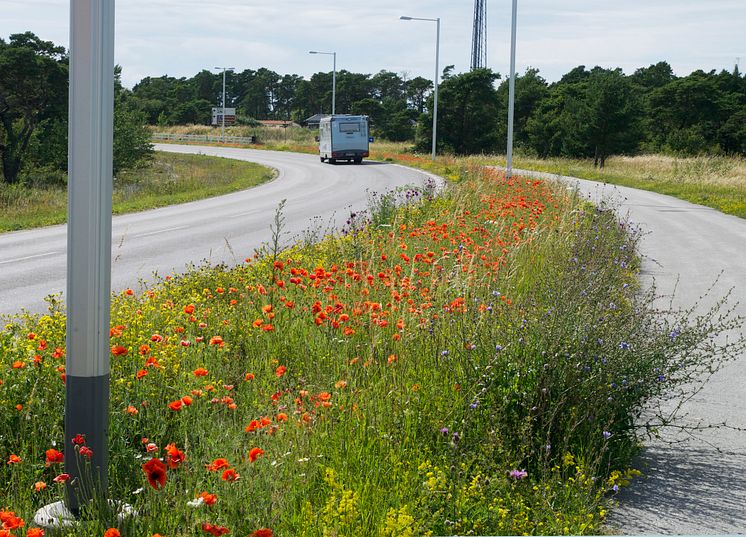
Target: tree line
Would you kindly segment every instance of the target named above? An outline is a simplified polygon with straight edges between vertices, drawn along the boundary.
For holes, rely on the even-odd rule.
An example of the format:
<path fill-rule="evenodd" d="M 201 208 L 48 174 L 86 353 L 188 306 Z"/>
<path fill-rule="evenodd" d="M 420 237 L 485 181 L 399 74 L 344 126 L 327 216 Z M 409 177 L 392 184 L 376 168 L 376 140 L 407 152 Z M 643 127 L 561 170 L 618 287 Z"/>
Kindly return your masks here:
<path fill-rule="evenodd" d="M 575 67 L 555 83 L 548 83 L 535 68 L 516 76 L 514 144 L 518 149 L 541 157 L 556 156 L 591 158 L 601 167 L 609 155 L 659 152 L 685 155 L 702 154 L 746 154 L 746 79 L 737 71 L 695 71 L 685 77 L 676 76 L 668 62 L 660 62 L 625 75 L 621 69 Z M 504 151 L 507 133 L 508 81 L 486 68 L 452 75 L 453 66 L 445 67 L 439 91 L 439 151 L 461 154 Z M 425 150 L 432 137 L 432 82 L 421 77 L 411 78 L 385 70 L 372 75 L 340 71 L 337 76 L 336 112 L 369 115 L 375 135 L 394 141 L 414 140 L 419 148 Z M 226 106 L 237 108 L 245 123 L 255 119 L 279 119 L 299 122 L 316 113 L 331 111 L 332 73 L 316 73 L 307 80 L 297 75 L 281 75 L 265 68 L 226 74 Z M 143 111 L 151 124 L 209 123 L 210 109 L 221 101 L 222 74 L 203 71 L 190 78 L 159 77 L 142 79 L 132 90 L 131 98 L 137 108 Z"/>
<path fill-rule="evenodd" d="M 0 39 L 0 165 L 0 183 L 16 184 L 24 181 L 40 184 L 65 184 L 67 164 L 69 56 L 65 48 L 39 38 L 31 32 L 10 35 L 8 40 Z M 153 151 L 145 114 L 130 101 L 131 92 L 123 87 L 120 80 L 121 70 L 118 66 L 112 74 L 115 83 L 113 168 L 115 175 L 122 170 L 134 167 L 147 160 Z"/>
<path fill-rule="evenodd" d="M 540 157 L 559 156 L 593 159 L 601 167 L 609 155 L 659 152 L 684 155 L 703 154 L 746 154 L 746 78 L 737 71 L 695 71 L 685 77 L 676 76 L 668 62 L 659 62 L 626 75 L 621 69 L 576 67 L 551 84 L 534 68 L 516 77 L 514 144 L 517 150 Z M 28 32 L 0 41 L 0 154 L 4 181 L 17 183 L 24 167 L 66 168 L 67 128 L 67 51 Z M 122 86 L 116 71 L 114 170 L 138 165 L 151 152 L 146 125 L 209 124 L 212 107 L 219 106 L 222 96 L 222 73 L 204 70 L 191 77 L 145 77 L 130 90 Z M 337 73 L 336 112 L 369 115 L 374 136 L 394 141 L 413 141 L 418 150 L 428 150 L 432 135 L 433 81 L 384 70 L 370 75 L 341 70 Z M 460 154 L 504 152 L 507 132 L 508 80 L 487 68 L 453 75 L 453 66 L 445 67 L 439 89 L 438 151 Z M 280 74 L 265 68 L 226 72 L 226 106 L 237 108 L 240 124 L 269 119 L 299 122 L 315 114 L 331 112 L 332 72 L 319 72 L 306 79 L 296 74 Z"/>

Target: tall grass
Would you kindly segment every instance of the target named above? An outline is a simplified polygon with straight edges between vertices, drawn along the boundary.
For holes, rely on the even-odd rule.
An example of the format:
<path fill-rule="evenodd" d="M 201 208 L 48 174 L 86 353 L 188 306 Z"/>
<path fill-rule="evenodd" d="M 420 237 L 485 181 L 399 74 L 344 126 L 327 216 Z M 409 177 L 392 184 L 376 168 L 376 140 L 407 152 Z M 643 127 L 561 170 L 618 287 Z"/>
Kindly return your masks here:
<path fill-rule="evenodd" d="M 142 210 L 195 200 L 245 189 L 272 179 L 274 175 L 272 171 L 260 165 L 228 159 L 198 155 L 182 155 L 170 153 L 156 153 L 154 159 L 143 168 L 121 172 L 114 180 L 113 191 L 113 213 L 118 214 Z M 65 184 L 41 186 L 27 185 L 7 185 L 0 182 L 0 232 L 64 223 L 67 217 L 67 189 Z"/>
<path fill-rule="evenodd" d="M 289 126 L 285 128 L 261 126 L 226 126 L 225 131 L 226 136 L 246 137 L 255 136 L 258 144 L 273 144 L 313 145 L 318 130 L 305 128 L 298 126 Z M 184 125 L 182 126 L 170 126 L 166 127 L 158 126 L 151 127 L 152 132 L 160 132 L 174 134 L 216 135 L 221 132 L 221 128 L 204 125 Z"/>
<path fill-rule="evenodd" d="M 127 536 L 219 534 L 223 526 L 236 536 L 271 527 L 276 535 L 594 534 L 602 531 L 610 497 L 636 473 L 626 467 L 639 442 L 641 414 L 653 399 L 688 388 L 701 368 L 715 368 L 738 348 L 714 345 L 714 335 L 738 320 L 721 320 L 716 311 L 695 320 L 680 312 L 663 315 L 652 308 L 652 296 L 637 287 L 636 236 L 607 209 L 593 207 L 549 183 L 515 178 L 459 165 L 448 172 L 458 177 L 445 195 L 434 199 L 428 191 L 402 193 L 409 204 L 392 211 L 389 195 L 381 192 L 367 214 L 351 216 L 347 233 L 280 252 L 271 244 L 240 267 L 203 267 L 166 281 L 138 296 L 126 289 L 112 305 L 112 385 L 110 449 L 110 494 L 133 505 L 141 515 L 124 528 Z M 62 418 L 64 315 L 54 302 L 48 315 L 12 318 L 0 333 L 0 456 L 21 459 L 0 467 L 3 490 L 0 505 L 27 520 L 39 506 L 59 497 L 56 462 L 45 465 L 45 449 L 62 448 Z M 164 486 L 150 484 L 140 467 L 154 457 L 171 463 Z M 68 535 L 101 535 L 111 522 L 96 516 L 90 526 L 73 529 Z"/>
<path fill-rule="evenodd" d="M 724 213 L 746 218 L 746 160 L 742 157 L 726 156 L 677 157 L 658 155 L 643 155 L 634 157 L 618 156 L 609 158 L 604 169 L 594 168 L 592 161 L 586 160 L 552 158 L 548 159 L 516 158 L 514 162 L 515 167 L 578 177 L 653 191 L 677 197 L 694 203 L 712 207 Z M 494 165 L 505 165 L 504 156 L 478 158 L 474 160 Z"/>

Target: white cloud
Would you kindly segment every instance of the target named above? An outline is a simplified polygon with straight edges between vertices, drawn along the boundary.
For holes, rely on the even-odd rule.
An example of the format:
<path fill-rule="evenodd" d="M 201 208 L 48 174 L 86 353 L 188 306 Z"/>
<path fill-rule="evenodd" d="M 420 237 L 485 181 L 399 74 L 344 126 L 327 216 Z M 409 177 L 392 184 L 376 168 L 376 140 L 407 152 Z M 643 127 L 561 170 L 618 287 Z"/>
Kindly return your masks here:
<path fill-rule="evenodd" d="M 434 67 L 435 24 L 426 22 L 398 20 L 399 16 L 442 17 L 440 67 L 455 63 L 457 72 L 468 69 L 473 8 L 472 1 L 380 0 L 374 3 L 351 0 L 263 0 L 121 0 L 117 2 L 116 61 L 122 65 L 124 84 L 131 86 L 145 76 L 191 76 L 202 69 L 226 64 L 240 70 L 265 66 L 282 74 L 294 73 L 306 76 L 321 70 L 331 70 L 331 58 L 307 55 L 310 49 L 337 51 L 338 69 L 370 73 L 384 69 L 432 78 Z M 696 69 L 731 69 L 737 55 L 746 58 L 746 43 L 742 35 L 746 22 L 746 0 L 563 0 L 519 0 L 518 67 L 536 66 L 547 79 L 554 80 L 576 65 L 621 67 L 627 71 L 667 59 L 680 75 Z M 69 0 L 3 0 L 0 36 L 31 30 L 44 39 L 68 46 Z M 504 74 L 507 70 L 511 1 L 488 3 L 488 65 Z"/>

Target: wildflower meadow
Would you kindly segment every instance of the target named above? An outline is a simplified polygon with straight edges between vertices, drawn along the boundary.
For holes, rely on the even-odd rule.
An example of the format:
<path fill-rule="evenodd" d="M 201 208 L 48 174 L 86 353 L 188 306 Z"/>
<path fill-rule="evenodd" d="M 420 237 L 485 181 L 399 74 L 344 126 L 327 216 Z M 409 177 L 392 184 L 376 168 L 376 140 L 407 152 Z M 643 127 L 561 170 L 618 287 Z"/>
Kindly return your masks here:
<path fill-rule="evenodd" d="M 606 208 L 593 206 L 562 186 L 474 167 L 445 171 L 452 180 L 439 196 L 429 189 L 376 194 L 367 213 L 351 215 L 344 232 L 283 250 L 282 213 L 272 225 L 274 239 L 239 266 L 199 266 L 185 274 L 166 277 L 149 289 L 121 291 L 112 302 L 109 498 L 130 504 L 137 515 L 120 522 L 97 503 L 86 507 L 86 521 L 59 535 L 109 537 L 256 536 L 378 536 L 524 534 L 596 534 L 605 531 L 605 518 L 617 491 L 639 473 L 629 467 L 647 425 L 657 423 L 652 401 L 690 394 L 693 378 L 728 358 L 734 347 L 716 343 L 716 335 L 736 322 L 715 310 L 695 318 L 691 312 L 658 311 L 653 290 L 642 289 L 638 282 L 640 232 Z M 41 536 L 31 521 L 37 508 L 62 498 L 65 479 L 61 463 L 68 456 L 87 460 L 85 440 L 63 446 L 63 403 L 65 376 L 65 319 L 63 305 L 51 298 L 47 315 L 6 318 L 0 336 L 0 536 Z"/>

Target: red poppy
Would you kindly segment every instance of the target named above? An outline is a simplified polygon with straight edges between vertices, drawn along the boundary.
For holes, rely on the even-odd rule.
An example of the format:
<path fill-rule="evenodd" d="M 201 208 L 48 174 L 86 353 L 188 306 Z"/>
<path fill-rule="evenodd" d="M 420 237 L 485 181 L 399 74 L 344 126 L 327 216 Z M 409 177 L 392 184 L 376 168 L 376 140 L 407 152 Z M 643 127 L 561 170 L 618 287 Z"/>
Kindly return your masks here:
<path fill-rule="evenodd" d="M 240 477 L 240 473 L 239 475 L 233 468 L 228 468 L 223 472 L 222 476 L 222 480 L 226 481 L 231 482 L 237 481 Z"/>
<path fill-rule="evenodd" d="M 40 528 L 29 528 L 26 533 L 26 537 L 43 537 L 44 535 L 44 530 Z"/>
<path fill-rule="evenodd" d="M 185 306 L 183 312 L 190 315 L 195 311 L 195 307 L 194 304 L 190 304 L 186 306 Z"/>
<path fill-rule="evenodd" d="M 54 463 L 63 463 L 64 459 L 63 453 L 55 449 L 49 449 L 45 451 L 46 461 L 46 465 L 47 467 Z"/>
<path fill-rule="evenodd" d="M 121 345 L 116 345 L 111 347 L 111 353 L 116 356 L 125 355 L 128 353 L 128 349 L 125 347 Z"/>
<path fill-rule="evenodd" d="M 173 444 L 168 444 L 165 448 L 167 452 L 166 459 L 169 468 L 175 469 L 176 468 L 185 461 L 185 453 L 177 448 L 175 444 L 171 443 Z"/>
<path fill-rule="evenodd" d="M 209 493 L 205 491 L 203 491 L 200 495 L 206 505 L 210 506 L 214 505 L 217 501 L 217 497 L 216 494 Z"/>
<path fill-rule="evenodd" d="M 164 487 L 167 479 L 166 470 L 166 465 L 158 459 L 155 458 L 142 465 L 143 472 L 145 473 L 151 487 L 157 490 Z"/>
<path fill-rule="evenodd" d="M 114 528 L 110 528 L 105 531 L 104 536 L 105 537 L 121 537 L 121 535 L 118 529 Z"/>
<path fill-rule="evenodd" d="M 202 367 L 199 367 L 192 372 L 195 377 L 200 377 L 208 375 L 208 370 Z"/>
<path fill-rule="evenodd" d="M 278 378 L 283 376 L 287 370 L 286 366 L 282 365 L 281 365 L 276 369 L 275 374 Z"/>
<path fill-rule="evenodd" d="M 206 522 L 201 525 L 202 530 L 209 533 L 215 537 L 219 537 L 228 533 L 231 533 L 229 529 L 223 526 L 215 525 Z"/>
<path fill-rule="evenodd" d="M 15 512 L 10 511 L 0 510 L 0 521 L 2 524 L 2 529 L 9 531 L 18 528 L 23 527 L 25 523 L 23 519 L 15 515 Z"/>
<path fill-rule="evenodd" d="M 172 411 L 178 411 L 182 408 L 183 403 L 181 399 L 179 399 L 169 403 L 168 406 Z"/>
<path fill-rule="evenodd" d="M 83 457 L 90 459 L 93 457 L 93 452 L 90 448 L 86 446 L 82 446 L 79 451 L 79 454 Z"/>
<path fill-rule="evenodd" d="M 262 456 L 265 452 L 260 447 L 255 447 L 250 450 L 249 455 L 249 459 L 251 463 L 254 463 L 258 457 Z"/>
<path fill-rule="evenodd" d="M 57 476 L 53 479 L 53 481 L 59 483 L 63 483 L 69 480 L 71 477 L 70 475 L 66 473 L 62 473 Z"/>
<path fill-rule="evenodd" d="M 22 461 L 20 457 L 14 454 L 11 454 L 7 462 L 8 465 L 12 465 L 21 463 Z"/>
<path fill-rule="evenodd" d="M 222 337 L 220 336 L 212 336 L 209 342 L 210 345 L 216 345 L 220 347 L 224 347 L 224 341 Z"/>
<path fill-rule="evenodd" d="M 253 532 L 250 536 L 251 537 L 273 537 L 273 533 L 271 529 L 266 528 L 262 528 Z"/>
<path fill-rule="evenodd" d="M 211 463 L 206 467 L 210 471 L 217 471 L 224 468 L 228 468 L 229 464 L 227 460 L 223 458 L 217 458 Z"/>

